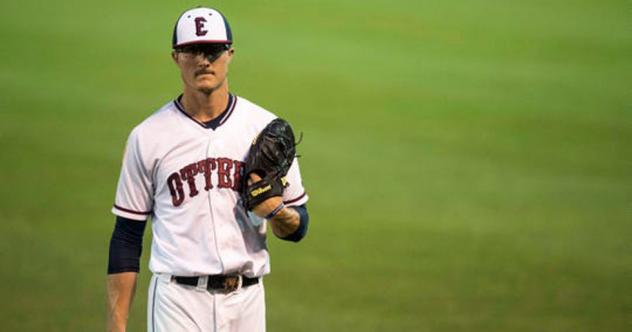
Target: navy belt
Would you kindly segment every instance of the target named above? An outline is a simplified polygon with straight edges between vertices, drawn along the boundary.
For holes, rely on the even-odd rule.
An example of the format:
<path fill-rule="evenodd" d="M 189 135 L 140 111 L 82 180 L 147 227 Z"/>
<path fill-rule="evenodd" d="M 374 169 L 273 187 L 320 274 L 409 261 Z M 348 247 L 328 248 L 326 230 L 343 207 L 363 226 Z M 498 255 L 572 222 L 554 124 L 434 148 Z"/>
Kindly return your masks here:
<path fill-rule="evenodd" d="M 250 278 L 239 275 L 209 275 L 206 289 L 210 291 L 215 290 L 222 290 L 226 292 L 231 292 L 243 287 L 247 287 L 258 283 L 260 278 Z M 193 286 L 197 287 L 200 277 L 191 277 L 173 276 L 172 280 L 179 284 Z"/>

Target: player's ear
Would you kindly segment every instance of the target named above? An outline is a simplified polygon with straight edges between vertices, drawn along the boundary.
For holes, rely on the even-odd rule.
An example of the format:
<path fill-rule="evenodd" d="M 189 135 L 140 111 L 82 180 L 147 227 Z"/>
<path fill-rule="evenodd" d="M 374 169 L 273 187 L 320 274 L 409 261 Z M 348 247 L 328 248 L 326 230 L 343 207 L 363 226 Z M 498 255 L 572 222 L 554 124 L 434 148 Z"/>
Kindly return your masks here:
<path fill-rule="evenodd" d="M 171 56 L 173 61 L 177 64 L 178 64 L 178 54 L 175 50 L 171 52 Z"/>
<path fill-rule="evenodd" d="M 233 56 L 235 51 L 234 48 L 230 47 L 226 53 L 228 54 L 228 62 L 230 63 L 231 59 L 232 61 L 232 56 Z"/>

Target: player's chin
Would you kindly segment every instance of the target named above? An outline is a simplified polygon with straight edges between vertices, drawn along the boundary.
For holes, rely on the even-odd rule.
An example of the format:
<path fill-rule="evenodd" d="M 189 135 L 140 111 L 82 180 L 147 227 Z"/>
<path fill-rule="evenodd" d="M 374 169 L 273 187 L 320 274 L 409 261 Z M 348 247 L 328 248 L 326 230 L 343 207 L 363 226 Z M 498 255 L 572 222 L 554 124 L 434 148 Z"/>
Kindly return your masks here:
<path fill-rule="evenodd" d="M 200 91 L 201 92 L 209 92 L 209 93 L 217 89 L 217 84 L 212 84 L 215 82 L 211 82 L 204 80 L 206 81 L 198 82 L 195 86 L 196 90 Z"/>
<path fill-rule="evenodd" d="M 218 89 L 223 85 L 223 80 L 222 82 L 218 82 L 214 80 L 206 80 L 202 81 L 197 83 L 199 84 L 196 84 L 196 87 L 199 92 L 207 93 L 208 94 Z"/>

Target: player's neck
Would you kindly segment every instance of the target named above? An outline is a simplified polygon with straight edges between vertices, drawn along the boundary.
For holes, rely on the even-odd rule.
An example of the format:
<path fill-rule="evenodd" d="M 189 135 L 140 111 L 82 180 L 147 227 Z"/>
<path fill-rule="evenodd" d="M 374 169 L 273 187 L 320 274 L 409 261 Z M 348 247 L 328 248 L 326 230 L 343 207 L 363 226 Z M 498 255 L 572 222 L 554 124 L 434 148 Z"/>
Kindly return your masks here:
<path fill-rule="evenodd" d="M 185 112 L 195 119 L 201 122 L 207 122 L 212 120 L 224 112 L 228 104 L 228 93 L 229 95 L 227 84 L 226 84 L 221 88 L 216 90 L 208 94 L 198 91 L 191 91 L 185 87 L 181 101 Z"/>

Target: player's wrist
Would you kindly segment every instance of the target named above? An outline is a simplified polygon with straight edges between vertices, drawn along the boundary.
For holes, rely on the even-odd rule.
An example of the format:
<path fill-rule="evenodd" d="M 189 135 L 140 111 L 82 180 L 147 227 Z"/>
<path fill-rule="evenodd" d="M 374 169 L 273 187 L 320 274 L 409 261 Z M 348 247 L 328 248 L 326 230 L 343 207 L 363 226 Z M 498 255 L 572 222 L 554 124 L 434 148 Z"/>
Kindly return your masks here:
<path fill-rule="evenodd" d="M 300 218 L 299 214 L 295 210 L 290 207 L 284 205 L 282 209 L 272 218 L 267 220 L 272 220 L 276 225 L 281 224 L 290 229 L 293 229 L 295 225 L 298 225 Z"/>
<path fill-rule="evenodd" d="M 281 201 L 272 211 L 265 216 L 265 219 L 272 219 L 280 213 L 285 209 L 286 209 L 285 204 Z"/>
<path fill-rule="evenodd" d="M 271 225 L 274 233 L 277 237 L 283 238 L 293 233 L 297 230 L 300 225 L 300 217 L 298 213 L 292 208 L 284 206 L 272 219 L 269 219 Z"/>
<path fill-rule="evenodd" d="M 283 203 L 282 199 L 279 195 L 274 197 L 270 197 L 254 207 L 252 210 L 258 217 L 269 219 L 267 216 L 276 209 L 279 205 Z"/>
<path fill-rule="evenodd" d="M 282 209 L 275 215 L 275 219 L 280 219 L 284 220 L 293 219 L 291 218 L 297 216 L 295 212 L 292 208 L 289 207 L 284 205 Z"/>

